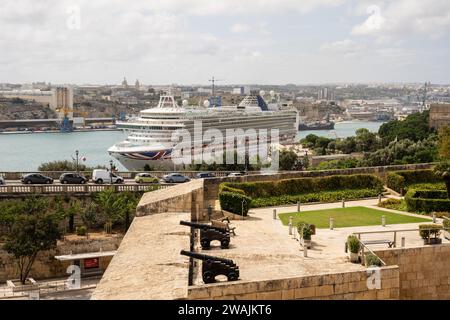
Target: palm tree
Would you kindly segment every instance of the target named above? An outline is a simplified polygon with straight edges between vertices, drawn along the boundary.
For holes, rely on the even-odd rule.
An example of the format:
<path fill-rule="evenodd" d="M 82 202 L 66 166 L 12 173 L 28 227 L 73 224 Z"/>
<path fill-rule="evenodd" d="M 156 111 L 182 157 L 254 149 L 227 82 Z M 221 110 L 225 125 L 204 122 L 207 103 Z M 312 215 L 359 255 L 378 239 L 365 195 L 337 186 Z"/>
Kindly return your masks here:
<path fill-rule="evenodd" d="M 104 213 L 106 220 L 105 225 L 105 229 L 106 233 L 111 233 L 112 229 L 112 225 L 121 215 L 126 209 L 126 203 L 119 193 L 115 193 L 113 189 L 107 189 L 98 193 L 95 198 L 96 203 Z"/>

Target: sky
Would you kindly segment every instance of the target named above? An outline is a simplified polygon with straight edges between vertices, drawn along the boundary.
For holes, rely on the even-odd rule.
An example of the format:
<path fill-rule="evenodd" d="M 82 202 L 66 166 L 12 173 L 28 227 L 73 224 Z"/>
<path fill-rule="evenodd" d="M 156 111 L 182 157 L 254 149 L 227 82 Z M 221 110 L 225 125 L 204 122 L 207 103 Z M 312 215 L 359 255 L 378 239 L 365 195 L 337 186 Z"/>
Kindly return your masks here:
<path fill-rule="evenodd" d="M 450 83 L 450 1 L 444 0 L 246 0 L 2 0 L 0 6 L 0 82 L 21 83 L 44 81 L 55 83 L 94 84 L 119 84 L 125 76 L 130 84 L 137 79 L 143 84 L 207 84 L 212 75 L 222 80 L 220 84 L 308 84 L 362 82 L 415 82 Z"/>

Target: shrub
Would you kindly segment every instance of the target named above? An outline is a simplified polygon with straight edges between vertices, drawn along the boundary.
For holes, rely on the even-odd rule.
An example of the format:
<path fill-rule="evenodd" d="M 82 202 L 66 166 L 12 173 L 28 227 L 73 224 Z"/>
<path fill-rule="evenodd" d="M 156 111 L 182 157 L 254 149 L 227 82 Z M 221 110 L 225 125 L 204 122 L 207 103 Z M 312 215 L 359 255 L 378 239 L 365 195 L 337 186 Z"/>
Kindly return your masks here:
<path fill-rule="evenodd" d="M 286 195 L 267 197 L 257 198 L 253 198 L 251 205 L 251 207 L 262 207 L 275 206 L 289 204 L 295 204 L 299 202 L 303 203 L 320 202 L 334 202 L 342 200 L 344 198 L 347 200 L 351 200 L 364 198 L 371 197 L 375 197 L 379 194 L 378 191 L 370 189 L 362 189 L 358 190 L 350 189 L 351 190 L 330 191 L 326 191 L 318 193 L 312 193 L 297 195 Z"/>
<path fill-rule="evenodd" d="M 415 212 L 424 212 L 426 213 L 444 211 L 448 211 L 450 207 L 450 199 L 447 198 L 447 191 L 437 190 L 409 190 L 405 196 L 405 203 L 406 201 L 408 211 Z"/>
<path fill-rule="evenodd" d="M 432 169 L 423 169 L 421 170 L 406 170 L 391 172 L 387 174 L 386 182 L 388 187 L 398 192 L 401 192 L 401 190 L 407 191 L 408 186 L 413 184 L 424 183 L 431 183 L 442 182 L 442 178 L 438 175 L 434 173 Z"/>
<path fill-rule="evenodd" d="M 401 205 L 402 201 L 398 199 L 390 198 L 387 199 L 381 202 L 378 206 L 384 208 L 389 208 L 396 207 L 400 205 Z"/>
<path fill-rule="evenodd" d="M 450 213 L 448 212 L 433 212 L 436 216 L 437 218 L 441 218 L 448 217 L 450 218 Z M 446 221 L 445 219 L 444 221 Z"/>
<path fill-rule="evenodd" d="M 229 192 L 236 193 L 244 195 L 247 195 L 244 193 L 246 192 L 242 190 L 237 188 L 233 188 L 229 186 L 224 183 L 223 183 L 219 185 L 219 193 L 224 191 Z"/>
<path fill-rule="evenodd" d="M 439 237 L 440 233 L 441 233 L 440 228 L 441 230 L 442 226 L 437 224 L 421 224 L 423 225 L 419 225 L 419 233 L 422 239 L 428 239 L 432 236 L 436 237 L 435 238 Z"/>
<path fill-rule="evenodd" d="M 239 215 L 247 216 L 248 211 L 252 200 L 251 198 L 241 194 L 224 191 L 219 194 L 219 198 L 220 204 L 222 209 Z"/>
<path fill-rule="evenodd" d="M 387 174 L 386 181 L 387 187 L 399 193 L 403 191 L 405 187 L 405 178 L 401 175 L 395 172 L 390 172 Z"/>
<path fill-rule="evenodd" d="M 381 267 L 382 265 L 382 263 L 379 257 L 373 254 L 370 253 L 365 256 L 366 267 L 367 266 L 376 266 Z"/>
<path fill-rule="evenodd" d="M 303 222 L 299 222 L 297 228 L 299 233 L 302 239 L 307 240 L 311 240 L 311 235 L 312 237 L 313 232 L 312 228 L 310 224 Z"/>
<path fill-rule="evenodd" d="M 359 239 L 354 235 L 349 235 L 347 239 L 347 244 L 348 248 L 351 253 L 358 253 L 360 250 L 361 245 Z"/>
<path fill-rule="evenodd" d="M 84 226 L 80 226 L 76 228 L 76 234 L 79 236 L 86 236 L 87 234 L 87 228 Z"/>
<path fill-rule="evenodd" d="M 450 220 L 444 219 L 443 223 L 443 227 L 446 229 L 450 232 Z"/>
<path fill-rule="evenodd" d="M 236 189 L 244 190 L 245 194 L 253 198 L 264 198 L 276 196 L 295 195 L 324 192 L 322 191 L 333 191 L 347 189 L 373 189 L 377 194 L 383 191 L 383 183 L 379 178 L 373 175 L 362 174 L 356 175 L 339 175 L 323 177 L 304 178 L 294 179 L 288 179 L 275 181 L 236 183 L 227 182 L 222 185 Z"/>

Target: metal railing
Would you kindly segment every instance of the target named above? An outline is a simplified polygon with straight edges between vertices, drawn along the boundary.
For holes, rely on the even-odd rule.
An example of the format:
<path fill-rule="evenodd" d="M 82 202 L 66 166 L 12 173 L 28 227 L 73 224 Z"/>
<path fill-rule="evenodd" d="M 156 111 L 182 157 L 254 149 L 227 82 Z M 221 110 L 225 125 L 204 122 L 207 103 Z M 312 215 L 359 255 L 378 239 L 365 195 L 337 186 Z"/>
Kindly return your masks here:
<path fill-rule="evenodd" d="M 362 259 L 361 264 L 364 265 L 365 265 L 366 261 L 365 260 L 365 250 L 369 251 L 369 253 L 370 253 L 379 259 L 383 267 L 388 265 L 377 255 L 369 248 L 363 242 L 359 241 L 361 246 L 361 257 Z"/>
<path fill-rule="evenodd" d="M 430 228 L 426 228 L 418 229 L 420 228 L 412 229 L 387 230 L 374 231 L 354 232 L 353 235 L 356 235 L 359 241 L 361 246 L 361 250 L 362 264 L 365 264 L 365 250 L 369 251 L 369 252 L 377 257 L 385 267 L 386 263 L 367 246 L 361 239 L 361 235 L 373 234 L 392 233 L 394 235 L 392 248 L 397 248 L 397 233 L 411 232 L 428 231 L 433 231 L 437 230 L 450 232 L 450 228 L 446 228 L 442 226 L 443 227 Z M 404 245 L 402 241 L 402 247 Z"/>
<path fill-rule="evenodd" d="M 6 287 L 0 288 L 0 299 L 19 298 L 25 298 L 29 296 L 30 292 L 38 292 L 40 296 L 42 295 L 58 293 L 95 288 L 97 284 L 92 282 L 96 281 L 98 282 L 101 278 L 101 276 L 97 276 L 93 277 L 85 278 L 86 281 L 83 285 L 83 278 L 81 281 L 80 288 L 71 288 L 68 284 L 67 279 L 62 280 L 58 280 L 47 282 L 38 283 L 34 288 L 28 288 L 22 291 L 18 290 L 13 290 L 12 288 Z"/>

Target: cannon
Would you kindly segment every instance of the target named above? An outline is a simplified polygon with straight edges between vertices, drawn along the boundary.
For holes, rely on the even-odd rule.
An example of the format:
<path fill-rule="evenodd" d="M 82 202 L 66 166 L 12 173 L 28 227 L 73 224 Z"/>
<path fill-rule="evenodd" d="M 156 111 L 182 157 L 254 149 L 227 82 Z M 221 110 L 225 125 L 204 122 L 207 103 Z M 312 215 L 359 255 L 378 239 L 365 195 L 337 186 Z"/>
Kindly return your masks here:
<path fill-rule="evenodd" d="M 220 242 L 222 250 L 229 247 L 230 239 L 230 232 L 226 229 L 218 227 L 214 227 L 210 225 L 206 224 L 197 223 L 184 221 L 180 221 L 181 225 L 189 226 L 195 228 L 200 229 L 200 242 L 202 249 L 209 249 L 211 241 L 216 240 Z"/>
<path fill-rule="evenodd" d="M 239 279 L 239 267 L 230 259 L 225 259 L 221 258 L 198 253 L 181 250 L 180 254 L 183 255 L 200 260 L 202 260 L 202 277 L 205 284 L 216 282 L 215 277 L 219 275 L 223 275 L 226 276 L 228 281 L 235 281 Z"/>

